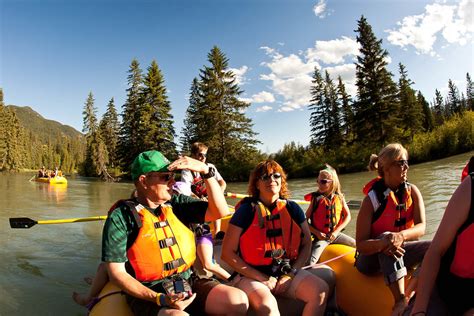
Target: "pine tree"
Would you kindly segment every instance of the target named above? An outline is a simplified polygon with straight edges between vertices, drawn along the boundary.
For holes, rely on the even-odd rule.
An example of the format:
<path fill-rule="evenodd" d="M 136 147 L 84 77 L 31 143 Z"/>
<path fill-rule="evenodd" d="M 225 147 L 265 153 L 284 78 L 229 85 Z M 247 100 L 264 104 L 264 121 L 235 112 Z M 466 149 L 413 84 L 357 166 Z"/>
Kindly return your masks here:
<path fill-rule="evenodd" d="M 86 156 L 83 167 L 83 174 L 86 176 L 95 176 L 110 177 L 107 172 L 106 167 L 108 163 L 108 155 L 106 147 L 99 131 L 95 105 L 94 104 L 95 100 L 94 100 L 92 92 L 90 92 L 84 106 L 83 117 L 83 131 L 85 134 L 87 146 L 86 149 Z"/>
<path fill-rule="evenodd" d="M 133 59 L 128 72 L 128 79 L 127 100 L 123 106 L 122 119 L 120 130 L 118 146 L 118 150 L 120 162 L 123 171 L 128 171 L 133 161 L 138 154 L 145 150 L 140 147 L 140 140 L 138 135 L 140 122 L 139 119 L 139 110 L 141 102 L 140 98 L 142 87 L 142 71 L 140 68 L 139 62 L 135 59 Z"/>
<path fill-rule="evenodd" d="M 181 133 L 182 135 L 180 139 L 181 151 L 182 154 L 190 154 L 190 145 L 198 140 L 198 135 L 203 134 L 198 129 L 203 127 L 197 123 L 204 120 L 200 116 L 199 105 L 203 103 L 201 95 L 200 97 L 199 83 L 198 79 L 194 78 L 191 86 L 189 98 L 189 105 L 186 111 L 185 119 L 183 121 L 184 124 Z"/>
<path fill-rule="evenodd" d="M 329 128 L 329 124 L 328 119 L 330 116 L 330 109 L 326 107 L 325 96 L 325 85 L 323 79 L 319 71 L 315 66 L 312 78 L 312 85 L 310 89 L 311 97 L 310 103 L 308 107 L 311 112 L 310 115 L 310 124 L 311 132 L 310 139 L 311 139 L 310 143 L 313 147 L 315 146 L 322 145 L 326 142 L 327 132 Z"/>
<path fill-rule="evenodd" d="M 451 117 L 453 114 L 462 112 L 461 111 L 461 102 L 458 89 L 451 79 L 449 79 L 448 84 L 448 96 L 446 102 L 447 102 L 447 106 L 446 106 L 448 113 L 448 117 Z"/>
<path fill-rule="evenodd" d="M 433 129 L 434 125 L 434 119 L 433 114 L 430 108 L 429 104 L 426 100 L 421 91 L 418 91 L 417 96 L 417 102 L 420 106 L 422 108 L 423 114 L 423 119 L 422 123 L 423 131 L 430 131 Z"/>
<path fill-rule="evenodd" d="M 120 126 L 118 120 L 118 115 L 114 103 L 114 98 L 111 98 L 108 104 L 107 109 L 103 116 L 99 126 L 101 137 L 106 145 L 110 164 L 111 167 L 115 167 L 118 166 L 118 157 L 117 153 L 118 143 L 118 134 Z"/>
<path fill-rule="evenodd" d="M 354 119 L 354 115 L 351 103 L 351 99 L 350 95 L 346 91 L 346 89 L 341 77 L 342 76 L 338 76 L 338 82 L 337 91 L 342 109 L 343 134 L 343 137 L 346 143 L 351 143 L 353 139 Z"/>
<path fill-rule="evenodd" d="M 435 89 L 435 98 L 433 102 L 433 112 L 434 122 L 436 126 L 440 126 L 444 121 L 445 119 L 444 102 L 443 98 L 439 90 Z"/>
<path fill-rule="evenodd" d="M 214 46 L 208 55 L 209 66 L 205 66 L 200 71 L 199 89 L 201 98 L 200 103 L 197 107 L 198 111 L 197 120 L 193 124 L 199 127 L 197 137 L 198 140 L 205 143 L 210 147 L 209 154 L 209 161 L 216 163 L 221 168 L 234 165 L 244 164 L 250 160 L 251 154 L 256 153 L 255 145 L 259 142 L 254 138 L 256 134 L 252 129 L 253 125 L 251 119 L 247 118 L 244 113 L 250 104 L 242 101 L 237 98 L 243 93 L 235 82 L 236 78 L 232 71 L 228 70 L 228 59 L 218 47 Z"/>
<path fill-rule="evenodd" d="M 467 73 L 466 76 L 466 105 L 468 110 L 474 111 L 474 84 L 470 77 L 469 73 Z"/>
<path fill-rule="evenodd" d="M 142 150 L 149 150 L 154 149 L 161 152 L 170 159 L 174 159 L 177 156 L 176 145 L 174 141 L 175 135 L 175 131 L 173 125 L 173 117 L 171 113 L 171 107 L 166 94 L 166 88 L 164 84 L 164 79 L 156 61 L 152 61 L 144 81 L 144 87 L 141 93 L 141 104 L 139 108 L 139 118 L 140 122 L 139 131 L 139 137 Z"/>
<path fill-rule="evenodd" d="M 358 22 L 357 37 L 357 41 L 360 45 L 360 54 L 357 58 L 356 69 L 356 83 L 358 90 L 358 99 L 355 103 L 355 126 L 358 141 L 362 144 L 370 144 L 374 147 L 380 148 L 387 143 L 399 139 L 400 132 L 397 126 L 399 126 L 399 110 L 397 100 L 397 87 L 392 79 L 392 75 L 387 69 L 387 62 L 388 52 L 381 47 L 382 40 L 377 40 L 370 26 L 363 15 Z"/>
<path fill-rule="evenodd" d="M 336 87 L 329 74 L 328 71 L 325 71 L 325 100 L 326 106 L 329 110 L 328 125 L 328 129 L 325 141 L 325 147 L 328 149 L 333 150 L 340 146 L 342 142 L 341 127 L 340 129 L 341 123 L 340 108 L 339 99 L 338 99 Z"/>
<path fill-rule="evenodd" d="M 410 86 L 414 84 L 412 80 L 408 78 L 408 75 L 405 66 L 401 63 L 399 63 L 399 71 L 400 75 L 398 87 L 399 91 L 398 97 L 400 104 L 400 108 L 401 126 L 405 133 L 409 138 L 410 142 L 412 140 L 415 133 L 421 130 L 423 120 L 424 120 L 422 111 L 421 104 L 417 102 L 416 95 L 415 91 Z"/>

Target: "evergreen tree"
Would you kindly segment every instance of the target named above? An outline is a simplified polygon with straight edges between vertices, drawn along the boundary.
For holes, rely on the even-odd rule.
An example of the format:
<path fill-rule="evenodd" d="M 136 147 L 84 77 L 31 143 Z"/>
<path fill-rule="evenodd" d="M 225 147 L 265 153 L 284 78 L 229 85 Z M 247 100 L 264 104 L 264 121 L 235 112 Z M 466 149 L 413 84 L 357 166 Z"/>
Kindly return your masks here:
<path fill-rule="evenodd" d="M 435 98 L 433 104 L 433 112 L 434 122 L 436 126 L 440 126 L 444 122 L 445 116 L 444 105 L 444 101 L 442 96 L 439 90 L 435 89 Z"/>
<path fill-rule="evenodd" d="M 469 73 L 467 73 L 466 76 L 466 105 L 468 110 L 474 111 L 474 84 L 470 77 Z"/>
<path fill-rule="evenodd" d="M 166 94 L 166 88 L 164 85 L 164 79 L 156 61 L 152 61 L 151 65 L 148 69 L 147 75 L 144 79 L 144 87 L 141 93 L 141 104 L 139 108 L 139 118 L 140 122 L 139 131 L 139 138 L 142 150 L 149 150 L 154 149 L 161 152 L 171 160 L 177 156 L 175 141 L 174 143 L 175 131 L 173 125 L 173 117 L 171 113 L 171 107 Z"/>
<path fill-rule="evenodd" d="M 106 145 L 110 164 L 110 166 L 114 167 L 118 166 L 118 158 L 117 151 L 119 126 L 117 110 L 115 109 L 114 100 L 112 97 L 108 104 L 107 109 L 103 116 L 99 126 L 101 137 Z"/>
<path fill-rule="evenodd" d="M 449 117 L 456 113 L 460 113 L 461 111 L 461 102 L 458 89 L 451 79 L 449 79 L 448 84 L 448 96 L 446 101 L 447 103 L 446 109 L 447 108 L 448 117 Z"/>
<path fill-rule="evenodd" d="M 194 78 L 191 86 L 189 100 L 189 105 L 186 111 L 185 119 L 183 121 L 184 125 L 182 129 L 180 141 L 182 154 L 190 154 L 190 145 L 198 140 L 198 135 L 202 135 L 204 133 L 200 131 L 199 132 L 199 128 L 204 129 L 205 127 L 199 125 L 198 123 L 203 121 L 203 119 L 200 115 L 199 106 L 203 103 L 199 88 L 199 82 L 197 78 Z"/>
<path fill-rule="evenodd" d="M 400 75 L 399 82 L 399 96 L 400 108 L 401 126 L 404 131 L 406 136 L 408 136 L 410 141 L 412 140 L 415 133 L 421 130 L 423 119 L 424 121 L 421 105 L 417 100 L 415 91 L 410 86 L 414 84 L 409 78 L 405 66 L 401 63 L 399 63 L 399 71 Z"/>
<path fill-rule="evenodd" d="M 198 130 L 197 139 L 210 147 L 209 154 L 209 161 L 214 162 L 222 169 L 227 167 L 229 172 L 235 172 L 227 166 L 249 164 L 251 155 L 256 153 L 255 145 L 259 142 L 254 138 L 256 134 L 252 129 L 253 125 L 251 119 L 247 118 L 244 113 L 249 104 L 238 99 L 242 92 L 235 82 L 235 74 L 228 69 L 228 59 L 218 47 L 214 46 L 208 55 L 209 66 L 205 66 L 200 71 L 199 90 L 202 97 L 197 108 L 199 112 L 197 119 L 193 124 L 199 126 Z"/>
<path fill-rule="evenodd" d="M 311 132 L 310 139 L 311 139 L 310 143 L 313 147 L 322 145 L 326 143 L 326 138 L 328 134 L 329 126 L 330 108 L 326 107 L 327 103 L 325 101 L 325 85 L 322 77 L 318 69 L 315 66 L 312 78 L 312 85 L 310 89 L 311 97 L 310 103 L 308 107 L 311 112 L 310 117 L 310 124 Z"/>
<path fill-rule="evenodd" d="M 122 170 L 128 171 L 133 161 L 138 154 L 144 150 L 144 148 L 140 147 L 139 130 L 140 121 L 139 120 L 139 110 L 141 102 L 140 98 L 142 87 L 142 71 L 140 68 L 139 62 L 135 59 L 133 59 L 128 72 L 128 78 L 127 99 L 123 106 L 122 119 L 120 130 L 118 146 L 118 153 Z"/>
<path fill-rule="evenodd" d="M 342 109 L 343 134 L 344 141 L 348 143 L 351 143 L 353 139 L 354 119 L 354 115 L 351 103 L 351 99 L 350 95 L 346 91 L 346 89 L 341 77 L 340 75 L 338 78 L 338 84 L 337 91 Z"/>
<path fill-rule="evenodd" d="M 426 100 L 423 95 L 420 91 L 418 91 L 417 98 L 417 103 L 421 106 L 423 114 L 423 119 L 422 123 L 423 131 L 430 131 L 433 129 L 434 125 L 434 121 L 433 114 L 429 106 L 429 104 Z"/>
<path fill-rule="evenodd" d="M 371 27 L 363 15 L 358 22 L 357 37 L 357 41 L 360 45 L 360 54 L 357 58 L 356 69 L 356 83 L 358 90 L 358 99 L 355 103 L 355 126 L 358 141 L 362 144 L 370 144 L 374 147 L 380 148 L 385 144 L 399 139 L 400 132 L 397 126 L 399 126 L 399 109 L 397 99 L 397 87 L 392 79 L 392 75 L 387 69 L 387 62 L 388 52 L 381 47 L 383 40 L 377 40 L 373 32 Z"/>
<path fill-rule="evenodd" d="M 327 70 L 325 73 L 325 100 L 326 106 L 329 110 L 328 124 L 329 126 L 325 141 L 325 147 L 328 149 L 333 150 L 340 146 L 342 142 L 341 127 L 340 108 L 339 99 L 338 99 L 336 87 L 329 74 Z"/>
<path fill-rule="evenodd" d="M 106 168 L 108 161 L 108 155 L 106 147 L 99 131 L 98 123 L 96 113 L 97 111 L 94 104 L 94 100 L 92 92 L 90 92 L 84 106 L 83 117 L 83 131 L 85 134 L 87 146 L 86 149 L 86 155 L 83 167 L 83 175 L 88 176 L 98 176 L 107 177 L 108 175 Z"/>

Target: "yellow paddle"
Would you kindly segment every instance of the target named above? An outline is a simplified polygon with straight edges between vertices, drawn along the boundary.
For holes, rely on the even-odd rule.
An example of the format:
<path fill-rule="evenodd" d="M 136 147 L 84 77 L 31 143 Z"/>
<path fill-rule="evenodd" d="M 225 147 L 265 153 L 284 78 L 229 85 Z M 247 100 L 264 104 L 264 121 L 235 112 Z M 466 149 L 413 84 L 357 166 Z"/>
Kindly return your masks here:
<path fill-rule="evenodd" d="M 9 218 L 10 226 L 12 228 L 25 228 L 23 229 L 29 228 L 37 224 L 57 224 L 70 223 L 83 222 L 94 221 L 105 220 L 108 216 L 92 216 L 94 217 L 74 218 L 67 219 L 47 220 L 41 220 L 37 221 L 26 217 L 14 218 Z"/>

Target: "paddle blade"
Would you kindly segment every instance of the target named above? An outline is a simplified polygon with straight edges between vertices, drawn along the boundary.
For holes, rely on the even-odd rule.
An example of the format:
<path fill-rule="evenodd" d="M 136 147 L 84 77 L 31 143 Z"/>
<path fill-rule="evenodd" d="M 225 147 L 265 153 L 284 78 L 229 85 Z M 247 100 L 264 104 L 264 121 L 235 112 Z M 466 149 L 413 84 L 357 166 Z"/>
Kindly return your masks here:
<path fill-rule="evenodd" d="M 37 224 L 38 222 L 29 218 L 23 217 L 19 217 L 21 218 L 9 218 L 10 226 L 12 228 L 20 228 L 27 229 Z"/>

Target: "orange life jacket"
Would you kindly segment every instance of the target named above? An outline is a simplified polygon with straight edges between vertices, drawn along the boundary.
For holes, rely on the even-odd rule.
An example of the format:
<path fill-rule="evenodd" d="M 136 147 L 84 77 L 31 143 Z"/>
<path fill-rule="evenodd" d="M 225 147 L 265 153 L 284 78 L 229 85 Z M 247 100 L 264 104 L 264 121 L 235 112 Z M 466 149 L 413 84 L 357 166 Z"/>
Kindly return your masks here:
<path fill-rule="evenodd" d="M 318 192 L 313 192 L 311 195 L 312 204 L 313 208 L 308 219 L 309 224 L 318 230 L 322 232 L 327 234 L 332 232 L 343 222 L 344 216 L 342 213 L 343 206 L 342 201 L 339 194 L 335 193 L 330 197 L 325 196 Z"/>
<path fill-rule="evenodd" d="M 240 237 L 239 248 L 242 259 L 248 264 L 256 266 L 262 266 L 271 265 L 273 258 L 278 252 L 284 253 L 283 257 L 292 260 L 297 258 L 301 241 L 301 237 L 302 231 L 299 225 L 292 219 L 287 207 L 287 200 L 278 200 L 275 208 L 271 211 L 263 205 L 260 201 L 251 203 L 254 214 L 253 221 L 246 231 Z"/>
<path fill-rule="evenodd" d="M 374 208 L 374 212 L 372 220 L 371 233 L 371 238 L 375 238 L 385 232 L 398 232 L 414 226 L 414 207 L 411 192 L 411 188 L 410 184 L 406 182 L 401 185 L 396 193 L 385 186 L 382 178 L 376 178 L 368 183 L 364 188 L 363 192 L 370 197 Z"/>
<path fill-rule="evenodd" d="M 159 280 L 187 270 L 191 267 L 195 260 L 196 256 L 195 240 L 193 232 L 178 219 L 173 212 L 171 205 L 165 204 L 160 206 L 161 210 L 157 216 L 141 205 L 136 205 L 131 201 L 121 201 L 125 203 L 133 214 L 139 228 L 139 231 L 134 243 L 127 251 L 127 256 L 130 263 L 134 270 L 136 279 L 141 282 L 149 282 Z"/>

